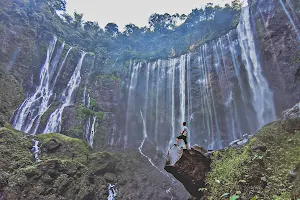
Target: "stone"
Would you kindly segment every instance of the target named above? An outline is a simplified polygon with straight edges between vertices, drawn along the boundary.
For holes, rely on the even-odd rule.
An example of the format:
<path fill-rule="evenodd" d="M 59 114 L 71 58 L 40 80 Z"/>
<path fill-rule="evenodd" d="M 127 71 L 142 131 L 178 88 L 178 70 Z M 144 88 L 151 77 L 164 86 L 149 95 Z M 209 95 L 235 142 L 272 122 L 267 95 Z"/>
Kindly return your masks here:
<path fill-rule="evenodd" d="M 166 165 L 164 169 L 171 174 L 184 185 L 184 186 L 191 195 L 196 198 L 199 199 L 203 196 L 203 191 L 199 191 L 199 188 L 204 187 L 205 187 L 205 180 L 207 172 L 209 172 L 210 168 L 210 164 L 211 162 L 210 158 L 205 156 L 199 149 L 200 147 L 194 147 L 189 150 L 183 150 L 183 152 L 181 156 L 177 162 L 172 166 L 171 166 L 167 164 Z"/>
<path fill-rule="evenodd" d="M 289 109 L 285 110 L 282 114 L 282 119 L 284 120 L 291 119 L 300 118 L 300 102 L 296 104 L 296 105 Z"/>
<path fill-rule="evenodd" d="M 267 147 L 262 145 L 258 146 L 254 146 L 251 148 L 254 152 L 255 151 L 259 150 L 265 152 L 267 151 Z"/>

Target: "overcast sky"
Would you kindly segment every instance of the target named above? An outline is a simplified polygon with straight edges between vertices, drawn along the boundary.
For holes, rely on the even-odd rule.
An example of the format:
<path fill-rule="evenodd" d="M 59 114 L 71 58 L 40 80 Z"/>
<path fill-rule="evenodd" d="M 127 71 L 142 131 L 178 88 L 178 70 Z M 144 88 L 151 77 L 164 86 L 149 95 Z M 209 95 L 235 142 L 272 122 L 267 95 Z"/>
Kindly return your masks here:
<path fill-rule="evenodd" d="M 148 25 L 148 19 L 151 14 L 156 13 L 162 14 L 164 13 L 175 14 L 173 13 L 185 14 L 189 14 L 194 8 L 198 8 L 206 5 L 209 1 L 215 4 L 223 5 L 226 3 L 230 2 L 230 0 L 67 0 L 67 9 L 68 13 L 72 14 L 75 10 L 79 13 L 84 13 L 84 21 L 96 21 L 99 23 L 100 27 L 104 28 L 107 23 L 112 22 L 116 23 L 119 27 L 120 30 L 122 30 L 126 24 L 132 23 L 141 27 Z"/>

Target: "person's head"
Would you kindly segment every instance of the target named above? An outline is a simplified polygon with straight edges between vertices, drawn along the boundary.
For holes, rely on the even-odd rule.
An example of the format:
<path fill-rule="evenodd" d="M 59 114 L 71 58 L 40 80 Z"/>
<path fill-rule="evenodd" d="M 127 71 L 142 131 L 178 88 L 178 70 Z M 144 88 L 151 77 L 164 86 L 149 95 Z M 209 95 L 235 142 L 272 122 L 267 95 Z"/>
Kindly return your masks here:
<path fill-rule="evenodd" d="M 183 122 L 183 126 L 186 126 L 186 122 Z"/>

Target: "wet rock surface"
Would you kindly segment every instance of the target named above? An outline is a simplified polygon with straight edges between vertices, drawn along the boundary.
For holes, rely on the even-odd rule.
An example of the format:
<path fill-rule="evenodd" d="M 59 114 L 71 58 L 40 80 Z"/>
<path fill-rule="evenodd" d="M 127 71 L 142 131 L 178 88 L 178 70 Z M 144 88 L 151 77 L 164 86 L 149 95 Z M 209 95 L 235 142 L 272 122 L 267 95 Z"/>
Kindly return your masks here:
<path fill-rule="evenodd" d="M 165 170 L 171 174 L 178 180 L 183 184 L 186 189 L 192 196 L 197 198 L 198 199 L 202 198 L 203 192 L 198 190 L 200 189 L 198 188 L 203 188 L 205 187 L 205 183 L 206 175 L 209 171 L 210 169 L 210 158 L 206 157 L 200 150 L 196 150 L 200 148 L 195 147 L 195 150 L 193 147 L 189 150 L 184 149 L 181 156 L 177 162 L 173 165 L 169 165 L 168 160 L 165 167 Z"/>
<path fill-rule="evenodd" d="M 286 120 L 289 119 L 300 118 L 300 102 L 296 104 L 296 105 L 289 109 L 285 110 L 282 114 L 282 119 Z"/>
<path fill-rule="evenodd" d="M 40 156 L 41 162 L 35 163 L 32 153 L 29 150 L 32 145 L 31 139 L 27 136 L 19 132 L 5 128 L 0 128 L 0 148 L 1 152 L 0 163 L 0 192 L 2 200 L 19 199 L 86 199 L 92 200 L 107 199 L 107 183 L 116 184 L 119 192 L 117 198 L 126 200 L 135 199 L 171 199 L 182 200 L 187 199 L 189 195 L 184 189 L 182 185 L 176 181 L 172 183 L 170 179 L 152 166 L 138 154 L 133 151 L 129 151 L 121 153 L 101 152 L 92 151 L 84 141 L 57 134 L 36 135 L 35 139 L 40 141 L 41 152 Z"/>

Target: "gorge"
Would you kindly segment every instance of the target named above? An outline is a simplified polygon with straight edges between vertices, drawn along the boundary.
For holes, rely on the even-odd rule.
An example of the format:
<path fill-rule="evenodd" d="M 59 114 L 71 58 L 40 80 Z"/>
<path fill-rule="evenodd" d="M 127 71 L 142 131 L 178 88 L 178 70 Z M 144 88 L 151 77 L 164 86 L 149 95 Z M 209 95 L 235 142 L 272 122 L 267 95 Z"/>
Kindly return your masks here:
<path fill-rule="evenodd" d="M 300 3 L 296 0 L 272 0 L 267 2 L 262 0 L 250 0 L 247 7 L 243 8 L 238 16 L 238 23 L 220 36 L 190 47 L 189 51 L 179 55 L 170 53 L 168 57 L 143 59 L 134 57 L 126 59 L 107 53 L 89 52 L 86 48 L 71 44 L 67 36 L 56 30 L 60 28 L 49 26 L 45 31 L 35 27 L 34 21 L 36 16 L 20 12 L 15 18 L 6 16 L 10 8 L 17 9 L 20 2 L 2 1 L 6 8 L 1 13 L 1 41 L 3 45 L 0 49 L 0 93 L 0 116 L 5 122 L 9 122 L 13 128 L 32 136 L 41 137 L 45 134 L 56 133 L 85 140 L 93 151 L 136 152 L 147 159 L 140 162 L 151 167 L 151 174 L 164 182 L 162 188 L 158 189 L 162 194 L 169 188 L 175 199 L 182 199 L 188 196 L 182 185 L 163 171 L 165 156 L 179 134 L 182 122 L 186 121 L 189 127 L 188 146 L 200 145 L 209 150 L 218 150 L 227 147 L 232 140 L 240 139 L 246 134 L 254 134 L 265 125 L 280 118 L 283 111 L 300 102 Z M 140 194 L 140 199 L 151 199 L 151 194 L 146 197 Z M 58 20 L 59 16 L 54 16 L 52 21 Z M 153 198 L 161 196 L 153 192 Z M 100 45 L 96 49 L 104 51 Z M 125 193 L 128 200 L 131 194 Z M 30 16 L 27 21 L 23 15 Z M 84 38 L 78 38 L 85 42 Z"/>

